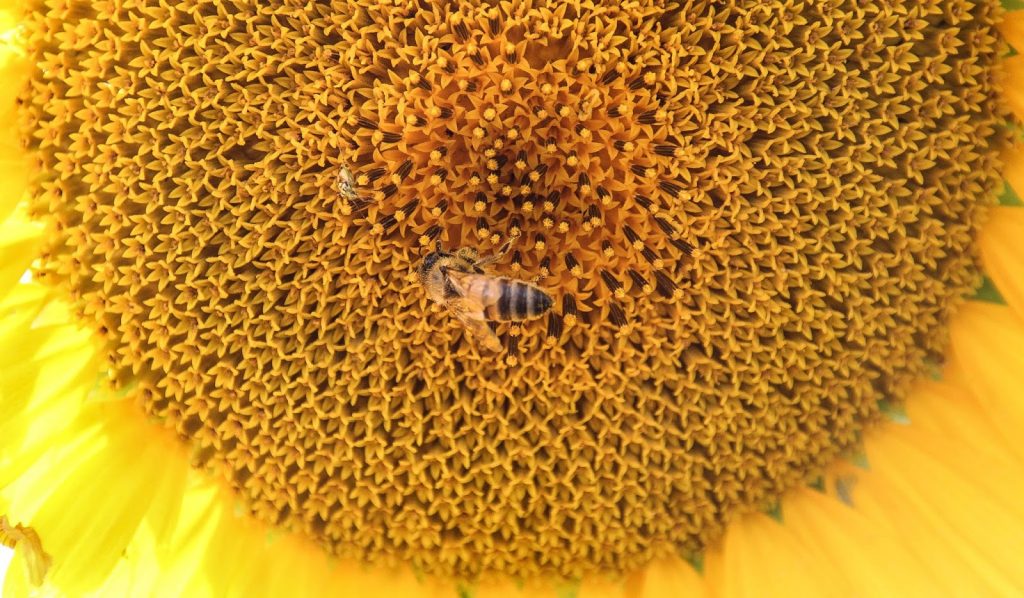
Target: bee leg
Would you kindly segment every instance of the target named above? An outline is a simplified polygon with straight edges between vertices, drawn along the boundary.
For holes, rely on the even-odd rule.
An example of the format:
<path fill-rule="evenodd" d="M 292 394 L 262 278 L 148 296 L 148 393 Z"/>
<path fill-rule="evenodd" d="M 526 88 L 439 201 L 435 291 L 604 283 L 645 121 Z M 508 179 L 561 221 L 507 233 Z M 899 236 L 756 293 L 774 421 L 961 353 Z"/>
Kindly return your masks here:
<path fill-rule="evenodd" d="M 476 250 L 470 247 L 463 247 L 458 249 L 456 253 L 456 257 L 468 261 L 469 263 L 476 264 L 479 258 L 478 254 Z"/>
<path fill-rule="evenodd" d="M 510 235 L 509 238 L 504 242 L 495 254 L 475 261 L 476 266 L 480 267 L 494 263 L 498 261 L 506 255 L 510 250 L 513 244 L 517 241 L 521 234 L 517 232 Z"/>

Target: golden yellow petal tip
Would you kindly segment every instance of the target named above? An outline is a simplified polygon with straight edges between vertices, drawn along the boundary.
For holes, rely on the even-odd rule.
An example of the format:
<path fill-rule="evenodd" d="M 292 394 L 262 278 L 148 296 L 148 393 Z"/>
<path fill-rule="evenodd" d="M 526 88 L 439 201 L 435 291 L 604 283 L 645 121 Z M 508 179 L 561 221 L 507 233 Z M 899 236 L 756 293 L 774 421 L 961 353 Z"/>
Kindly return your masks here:
<path fill-rule="evenodd" d="M 22 553 L 26 565 L 28 578 L 34 586 L 41 586 L 52 563 L 52 557 L 43 550 L 41 539 L 36 531 L 30 527 L 17 524 L 13 526 L 5 515 L 0 515 L 0 544 Z"/>

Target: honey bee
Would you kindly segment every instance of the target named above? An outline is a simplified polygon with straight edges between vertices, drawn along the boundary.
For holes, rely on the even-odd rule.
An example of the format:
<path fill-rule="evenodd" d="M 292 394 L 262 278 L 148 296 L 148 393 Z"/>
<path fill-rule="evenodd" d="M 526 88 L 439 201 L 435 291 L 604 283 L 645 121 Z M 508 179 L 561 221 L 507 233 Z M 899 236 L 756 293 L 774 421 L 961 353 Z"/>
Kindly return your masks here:
<path fill-rule="evenodd" d="M 429 299 L 448 310 L 482 346 L 493 351 L 501 351 L 502 344 L 487 322 L 513 322 L 526 320 L 542 315 L 552 306 L 553 299 L 533 283 L 512 278 L 487 274 L 483 268 L 496 262 L 507 253 L 519 235 L 511 236 L 493 256 L 481 258 L 474 249 L 465 247 L 452 252 L 444 251 L 438 241 L 434 250 L 424 258 L 418 269 L 418 275 Z"/>

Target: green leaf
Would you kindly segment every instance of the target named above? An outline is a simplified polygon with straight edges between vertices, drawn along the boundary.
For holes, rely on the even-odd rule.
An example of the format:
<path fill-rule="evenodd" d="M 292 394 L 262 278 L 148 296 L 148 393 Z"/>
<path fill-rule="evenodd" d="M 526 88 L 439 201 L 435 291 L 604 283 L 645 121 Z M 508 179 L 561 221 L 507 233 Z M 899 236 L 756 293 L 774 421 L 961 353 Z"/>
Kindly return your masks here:
<path fill-rule="evenodd" d="M 911 421 L 902 405 L 898 405 L 886 400 L 877 401 L 881 412 L 888 420 L 903 425 L 909 425 Z"/>
<path fill-rule="evenodd" d="M 848 460 L 856 466 L 862 469 L 869 470 L 870 466 L 864 449 L 862 447 L 854 450 L 848 454 Z"/>
<path fill-rule="evenodd" d="M 557 598 L 577 598 L 579 592 L 580 584 L 579 580 L 572 580 L 559 585 L 556 591 Z"/>
<path fill-rule="evenodd" d="M 835 485 L 837 495 L 841 501 L 849 506 L 854 506 L 853 493 L 853 489 L 856 483 L 857 479 L 851 476 L 836 478 Z"/>
<path fill-rule="evenodd" d="M 422 568 L 416 564 L 412 564 L 411 569 L 415 578 L 419 583 L 423 583 L 426 579 L 426 575 Z"/>
<path fill-rule="evenodd" d="M 1003 206 L 1011 206 L 1020 207 L 1024 206 L 1024 203 L 1008 183 L 1004 183 L 1004 188 L 999 197 L 999 204 Z M 1024 0 L 1020 1 L 1024 2 Z"/>
<path fill-rule="evenodd" d="M 995 286 L 993 282 L 989 277 L 985 276 L 980 287 L 971 298 L 975 300 L 1004 305 L 1007 303 Z"/>
<path fill-rule="evenodd" d="M 703 553 L 695 553 L 688 555 L 683 555 L 684 560 L 690 564 L 699 574 L 704 575 L 704 557 Z"/>

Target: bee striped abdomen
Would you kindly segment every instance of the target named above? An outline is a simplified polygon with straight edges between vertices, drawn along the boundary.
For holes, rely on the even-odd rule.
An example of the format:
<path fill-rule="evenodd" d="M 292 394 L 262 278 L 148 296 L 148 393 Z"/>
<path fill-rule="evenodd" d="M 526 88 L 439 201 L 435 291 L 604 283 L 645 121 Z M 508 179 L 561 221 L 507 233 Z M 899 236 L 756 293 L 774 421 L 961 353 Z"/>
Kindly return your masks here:
<path fill-rule="evenodd" d="M 540 289 L 532 285 L 512 279 L 502 279 L 502 284 L 498 285 L 499 295 L 496 302 L 489 304 L 485 313 L 488 319 L 499 321 L 520 321 L 538 316 L 546 312 L 552 306 L 552 299 Z"/>

